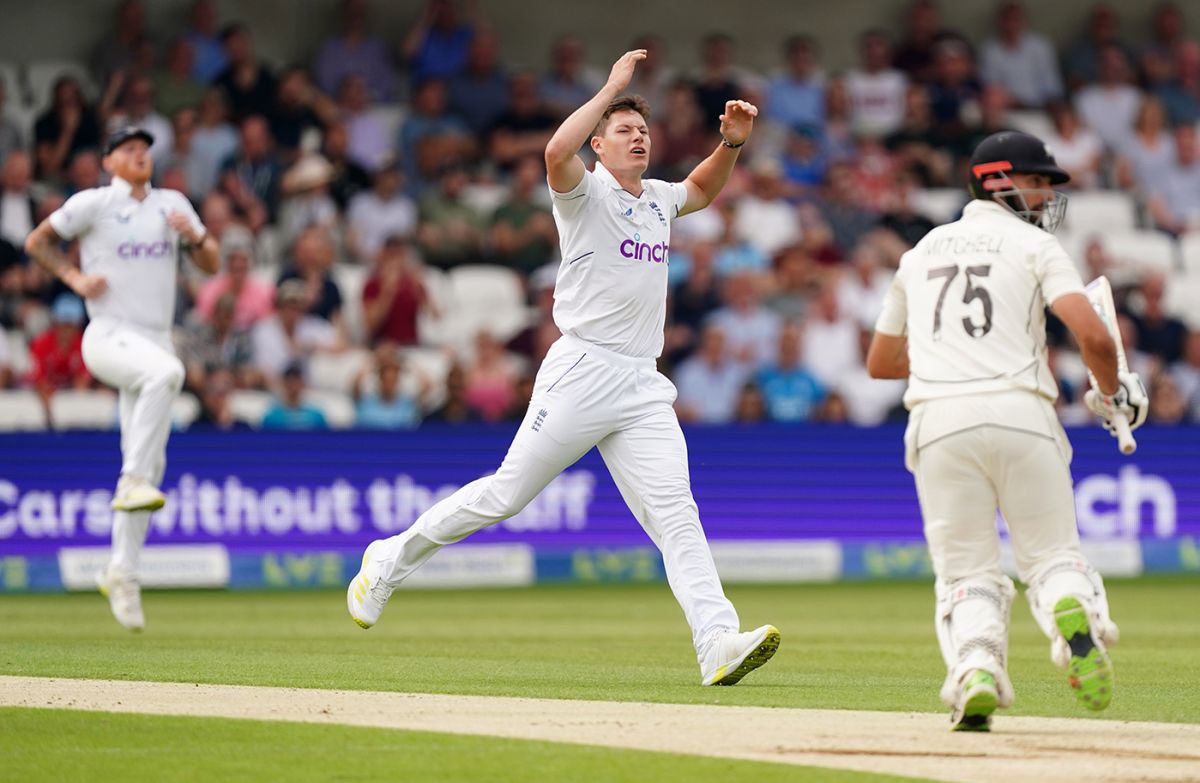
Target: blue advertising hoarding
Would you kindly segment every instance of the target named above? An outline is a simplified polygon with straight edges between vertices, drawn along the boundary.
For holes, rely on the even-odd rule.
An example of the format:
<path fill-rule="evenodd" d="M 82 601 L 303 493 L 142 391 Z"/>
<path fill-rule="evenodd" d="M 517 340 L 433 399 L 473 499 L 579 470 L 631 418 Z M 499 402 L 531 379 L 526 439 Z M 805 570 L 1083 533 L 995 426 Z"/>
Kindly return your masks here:
<path fill-rule="evenodd" d="M 357 556 L 369 541 L 404 530 L 426 508 L 464 483 L 495 469 L 511 441 L 512 426 L 427 427 L 412 432 L 230 433 L 185 432 L 172 435 L 165 486 L 169 505 L 152 516 L 147 563 L 165 585 L 295 586 L 339 584 L 357 568 Z M 763 426 L 755 427 L 692 427 L 687 432 L 694 492 L 723 576 L 770 579 L 927 575 L 916 491 L 902 463 L 901 427 Z M 111 517 L 108 507 L 119 463 L 117 435 L 109 433 L 4 434 L 0 448 L 0 591 L 83 587 L 108 546 Z M 540 580 L 661 579 L 661 563 L 593 450 L 556 480 L 524 512 L 440 553 L 428 566 L 430 584 L 517 584 Z M 1095 428 L 1072 430 L 1078 521 L 1085 541 L 1113 560 L 1115 572 L 1200 569 L 1195 542 L 1200 541 L 1200 430 L 1147 428 L 1139 431 L 1140 450 L 1131 458 L 1121 457 L 1109 435 Z"/>

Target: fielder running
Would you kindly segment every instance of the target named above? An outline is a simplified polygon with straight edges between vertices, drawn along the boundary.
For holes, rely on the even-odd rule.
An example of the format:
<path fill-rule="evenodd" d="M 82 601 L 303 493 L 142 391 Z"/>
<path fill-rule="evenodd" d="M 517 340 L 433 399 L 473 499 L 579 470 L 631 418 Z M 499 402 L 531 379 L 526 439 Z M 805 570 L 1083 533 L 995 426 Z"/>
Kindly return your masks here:
<path fill-rule="evenodd" d="M 1065 211 L 1067 197 L 1049 188 L 1068 181 L 1043 142 L 1025 133 L 1003 132 L 987 137 L 970 158 L 970 201 L 959 221 L 935 229 L 905 254 L 884 305 L 868 355 L 868 369 L 875 378 L 908 378 L 905 402 L 911 414 L 905 436 L 906 464 L 914 475 L 936 579 L 936 634 L 949 671 L 941 692 L 956 730 L 988 730 L 994 709 L 1012 704 L 1013 688 L 1006 671 L 1008 626 L 1014 586 L 1001 570 L 995 511 L 999 507 L 1007 524 L 1019 574 L 1034 617 L 1051 641 L 1051 660 L 1070 671 L 1070 684 L 1085 707 L 1102 710 L 1112 697 L 1113 673 L 1106 646 L 1116 643 L 1119 629 L 1111 621 L 1103 582 L 1080 551 L 1069 465 L 1072 450 L 1053 409 L 1058 387 L 1046 361 L 1044 309 L 1047 305 L 1075 336 L 1087 367 L 1095 373 L 1101 393 L 1088 395 L 1088 406 L 1108 423 L 1123 414 L 1135 428 L 1145 421 L 1148 403 L 1138 375 L 1118 372 L 1115 343 L 1085 296 L 1081 277 L 1053 233 Z"/>
<path fill-rule="evenodd" d="M 758 109 L 743 101 L 728 101 L 720 126 L 723 141 L 681 184 L 643 179 L 652 147 L 646 123 L 648 108 L 640 97 L 621 96 L 645 50 L 627 52 L 614 64 L 605 87 L 564 121 L 546 147 L 545 158 L 562 253 L 555 291 L 554 318 L 563 335 L 551 348 L 539 371 L 529 409 L 498 472 L 472 482 L 423 513 L 405 533 L 368 545 L 361 569 L 346 591 L 350 615 L 363 628 L 374 626 L 394 588 L 440 548 L 518 513 L 556 476 L 596 445 L 631 512 L 663 553 L 668 580 L 690 626 L 704 685 L 731 685 L 768 660 L 779 646 L 780 633 L 770 624 L 739 634 L 739 616 L 723 593 L 691 493 L 685 442 L 672 406 L 677 390 L 655 367 L 663 342 L 671 222 L 677 217 L 708 206 L 724 186 L 752 127 Z M 589 173 L 576 153 L 588 138 L 600 162 Z"/>
<path fill-rule="evenodd" d="M 90 374 L 119 390 L 122 467 L 113 502 L 112 557 L 106 569 L 98 575 L 98 587 L 108 597 L 115 619 L 126 628 L 139 631 L 144 625 L 137 570 L 151 511 L 163 507 L 166 498 L 159 488 L 165 467 L 165 449 L 170 427 L 171 403 L 183 384 L 184 368 L 173 352 L 171 336 L 176 290 L 176 274 L 181 244 L 190 249 L 194 263 L 209 274 L 218 270 L 218 246 L 206 231 L 188 200 L 177 191 L 150 187 L 153 164 L 148 150 L 154 138 L 143 129 L 127 126 L 109 136 L 102 164 L 113 175 L 112 184 L 75 194 L 27 237 L 26 251 L 85 300 L 90 320 L 83 337 L 82 354 Z M 82 269 L 76 269 L 53 245 L 79 238 Z"/>

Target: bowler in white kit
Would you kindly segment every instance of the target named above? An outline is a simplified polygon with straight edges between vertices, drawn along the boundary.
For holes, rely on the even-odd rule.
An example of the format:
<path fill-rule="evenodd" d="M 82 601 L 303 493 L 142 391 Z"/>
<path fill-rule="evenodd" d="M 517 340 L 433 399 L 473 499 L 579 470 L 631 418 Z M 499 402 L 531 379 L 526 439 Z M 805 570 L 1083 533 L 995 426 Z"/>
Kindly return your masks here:
<path fill-rule="evenodd" d="M 152 187 L 151 135 L 143 129 L 125 126 L 110 136 L 104 149 L 103 166 L 113 177 L 110 185 L 78 192 L 29 234 L 25 250 L 84 299 L 90 320 L 82 340 L 83 361 L 93 376 L 119 391 L 122 462 L 113 502 L 112 555 L 108 567 L 98 575 L 98 587 L 108 597 L 115 619 L 125 627 L 139 631 L 144 625 L 137 570 L 151 512 L 165 505 L 165 497 L 159 488 L 165 468 L 165 451 L 171 423 L 171 404 L 183 385 L 184 368 L 173 352 L 171 336 L 180 250 L 188 249 L 196 266 L 209 273 L 218 271 L 218 244 L 206 231 L 188 200 L 180 192 Z M 76 268 L 55 249 L 55 244 L 76 239 L 80 242 L 81 268 Z"/>
<path fill-rule="evenodd" d="M 663 554 L 668 581 L 691 629 L 703 685 L 732 685 L 771 658 L 780 643 L 779 631 L 770 624 L 741 634 L 738 614 L 723 592 L 690 489 L 686 445 L 672 406 L 677 390 L 655 367 L 663 345 L 671 223 L 676 217 L 708 206 L 727 182 L 742 146 L 750 135 L 757 109 L 744 101 L 728 101 L 720 119 L 723 142 L 679 184 L 643 179 L 651 151 L 646 102 L 636 96 L 621 96 L 645 50 L 627 52 L 614 64 L 605 87 L 564 121 L 546 147 L 545 158 L 562 253 L 555 289 L 554 319 L 563 336 L 552 346 L 539 370 L 529 409 L 497 473 L 471 482 L 421 515 L 406 532 L 367 546 L 361 569 L 347 589 L 350 616 L 365 629 L 375 624 L 394 588 L 440 548 L 518 513 L 556 476 L 596 445 L 628 507 Z M 576 152 L 589 140 L 599 161 L 589 173 Z"/>
<path fill-rule="evenodd" d="M 1044 308 L 1049 307 L 1074 336 L 1100 388 L 1086 397 L 1089 407 L 1107 423 L 1124 416 L 1134 429 L 1144 422 L 1149 404 L 1137 374 L 1118 371 L 1116 345 L 1086 296 L 1078 271 L 1053 233 L 1064 213 L 1067 197 L 1051 188 L 1069 180 L 1044 143 L 1029 134 L 1005 131 L 986 138 L 970 160 L 970 200 L 960 220 L 934 229 L 903 257 L 877 323 L 867 362 L 873 377 L 909 379 L 904 401 L 910 412 L 905 438 L 906 464 L 914 475 L 936 581 L 936 632 L 948 672 L 941 691 L 956 730 L 988 731 L 995 709 L 1011 705 L 1014 693 L 1007 671 L 1008 624 L 1015 588 L 1002 570 L 995 512 L 1002 511 L 1032 614 L 1051 642 L 1051 660 L 1068 671 L 1068 682 L 1085 708 L 1105 709 L 1113 694 L 1113 668 L 1106 647 L 1116 643 L 1119 630 L 1110 618 L 1104 583 L 1080 550 L 1069 464 L 1073 452 L 1053 407 L 1059 389 L 1047 363 Z"/>

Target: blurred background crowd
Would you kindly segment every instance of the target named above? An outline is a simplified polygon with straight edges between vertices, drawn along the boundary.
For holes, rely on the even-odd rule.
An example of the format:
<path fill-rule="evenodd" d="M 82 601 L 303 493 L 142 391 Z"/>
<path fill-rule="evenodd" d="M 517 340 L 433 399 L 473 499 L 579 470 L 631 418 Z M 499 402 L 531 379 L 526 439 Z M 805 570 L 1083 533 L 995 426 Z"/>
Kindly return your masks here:
<path fill-rule="evenodd" d="M 582 36 L 556 38 L 538 69 L 507 66 L 505 43 L 475 9 L 447 0 L 431 0 L 401 40 L 377 38 L 366 0 L 342 0 L 338 24 L 308 62 L 273 64 L 256 55 L 255 31 L 198 0 L 171 30 L 148 30 L 142 0 L 125 0 L 86 61 L 0 64 L 0 428 L 114 426 L 116 400 L 89 377 L 80 355 L 83 303 L 23 255 L 28 232 L 75 192 L 107 183 L 97 150 L 109 127 L 136 123 L 154 134 L 155 184 L 185 192 L 221 246 L 222 272 L 209 279 L 185 263 L 177 292 L 176 343 L 188 377 L 175 413 L 178 427 L 413 428 L 424 422 L 505 421 L 522 417 L 538 364 L 558 334 L 550 315 L 559 252 L 541 153 L 559 121 L 596 92 L 618 52 L 590 51 Z M 674 69 L 664 39 L 648 33 L 628 42 L 649 52 L 630 89 L 651 101 L 652 176 L 678 181 L 714 149 L 723 102 L 736 96 L 758 104 L 761 114 L 734 177 L 713 207 L 674 223 L 664 369 L 679 387 L 678 414 L 687 422 L 848 422 L 864 426 L 901 418 L 904 383 L 868 380 L 863 349 L 899 258 L 933 226 L 956 218 L 965 200 L 965 160 L 979 140 L 1002 128 L 1019 128 L 1041 136 L 1073 178 L 1063 243 L 1086 279 L 1107 273 L 1117 289 L 1125 350 L 1150 389 L 1152 422 L 1200 422 L 1200 41 L 1187 37 L 1183 4 L 1160 3 L 1147 29 L 1131 29 L 1108 4 L 1096 3 L 1078 25 L 1078 39 L 1056 44 L 1038 32 L 1022 2 L 997 3 L 989 38 L 974 41 L 943 24 L 935 0 L 915 0 L 900 21 L 862 30 L 855 68 L 825 68 L 821 41 L 799 34 L 787 39 L 767 73 L 739 67 L 738 49 L 755 45 L 718 32 L 671 47 L 697 46 L 698 70 Z M 1048 337 L 1065 422 L 1083 423 L 1086 373 L 1064 330 L 1052 322 Z"/>

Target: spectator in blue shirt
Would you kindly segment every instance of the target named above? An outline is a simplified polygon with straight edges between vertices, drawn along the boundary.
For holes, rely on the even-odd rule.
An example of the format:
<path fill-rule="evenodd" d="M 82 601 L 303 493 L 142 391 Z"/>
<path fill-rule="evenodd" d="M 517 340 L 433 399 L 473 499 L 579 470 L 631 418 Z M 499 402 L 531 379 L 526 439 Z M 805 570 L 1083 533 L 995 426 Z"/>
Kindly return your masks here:
<path fill-rule="evenodd" d="M 394 344 L 383 344 L 375 351 L 374 382 L 368 389 L 367 378 L 372 368 L 365 368 L 358 373 L 353 382 L 351 393 L 356 405 L 356 426 L 361 428 L 394 430 L 417 428 L 422 418 L 418 397 L 404 390 L 401 383 L 402 363 L 398 350 Z M 428 391 L 429 385 L 427 378 L 420 378 L 422 396 Z"/>
<path fill-rule="evenodd" d="M 326 418 L 320 409 L 303 401 L 305 388 L 303 368 L 300 363 L 294 362 L 285 369 L 283 374 L 281 395 L 266 412 L 261 423 L 262 429 L 275 430 L 314 430 L 327 428 Z"/>
<path fill-rule="evenodd" d="M 781 125 L 795 128 L 808 126 L 819 127 L 825 123 L 825 85 L 818 61 L 819 50 L 816 42 L 809 36 L 797 35 L 788 38 L 784 45 L 786 70 L 770 80 L 767 89 L 767 112 L 772 119 Z"/>
<path fill-rule="evenodd" d="M 802 422 L 814 419 L 827 396 L 826 388 L 803 366 L 801 353 L 802 341 L 802 330 L 796 323 L 788 323 L 780 333 L 779 352 L 776 362 L 761 371 L 756 378 L 765 399 L 770 420 L 780 422 Z"/>

